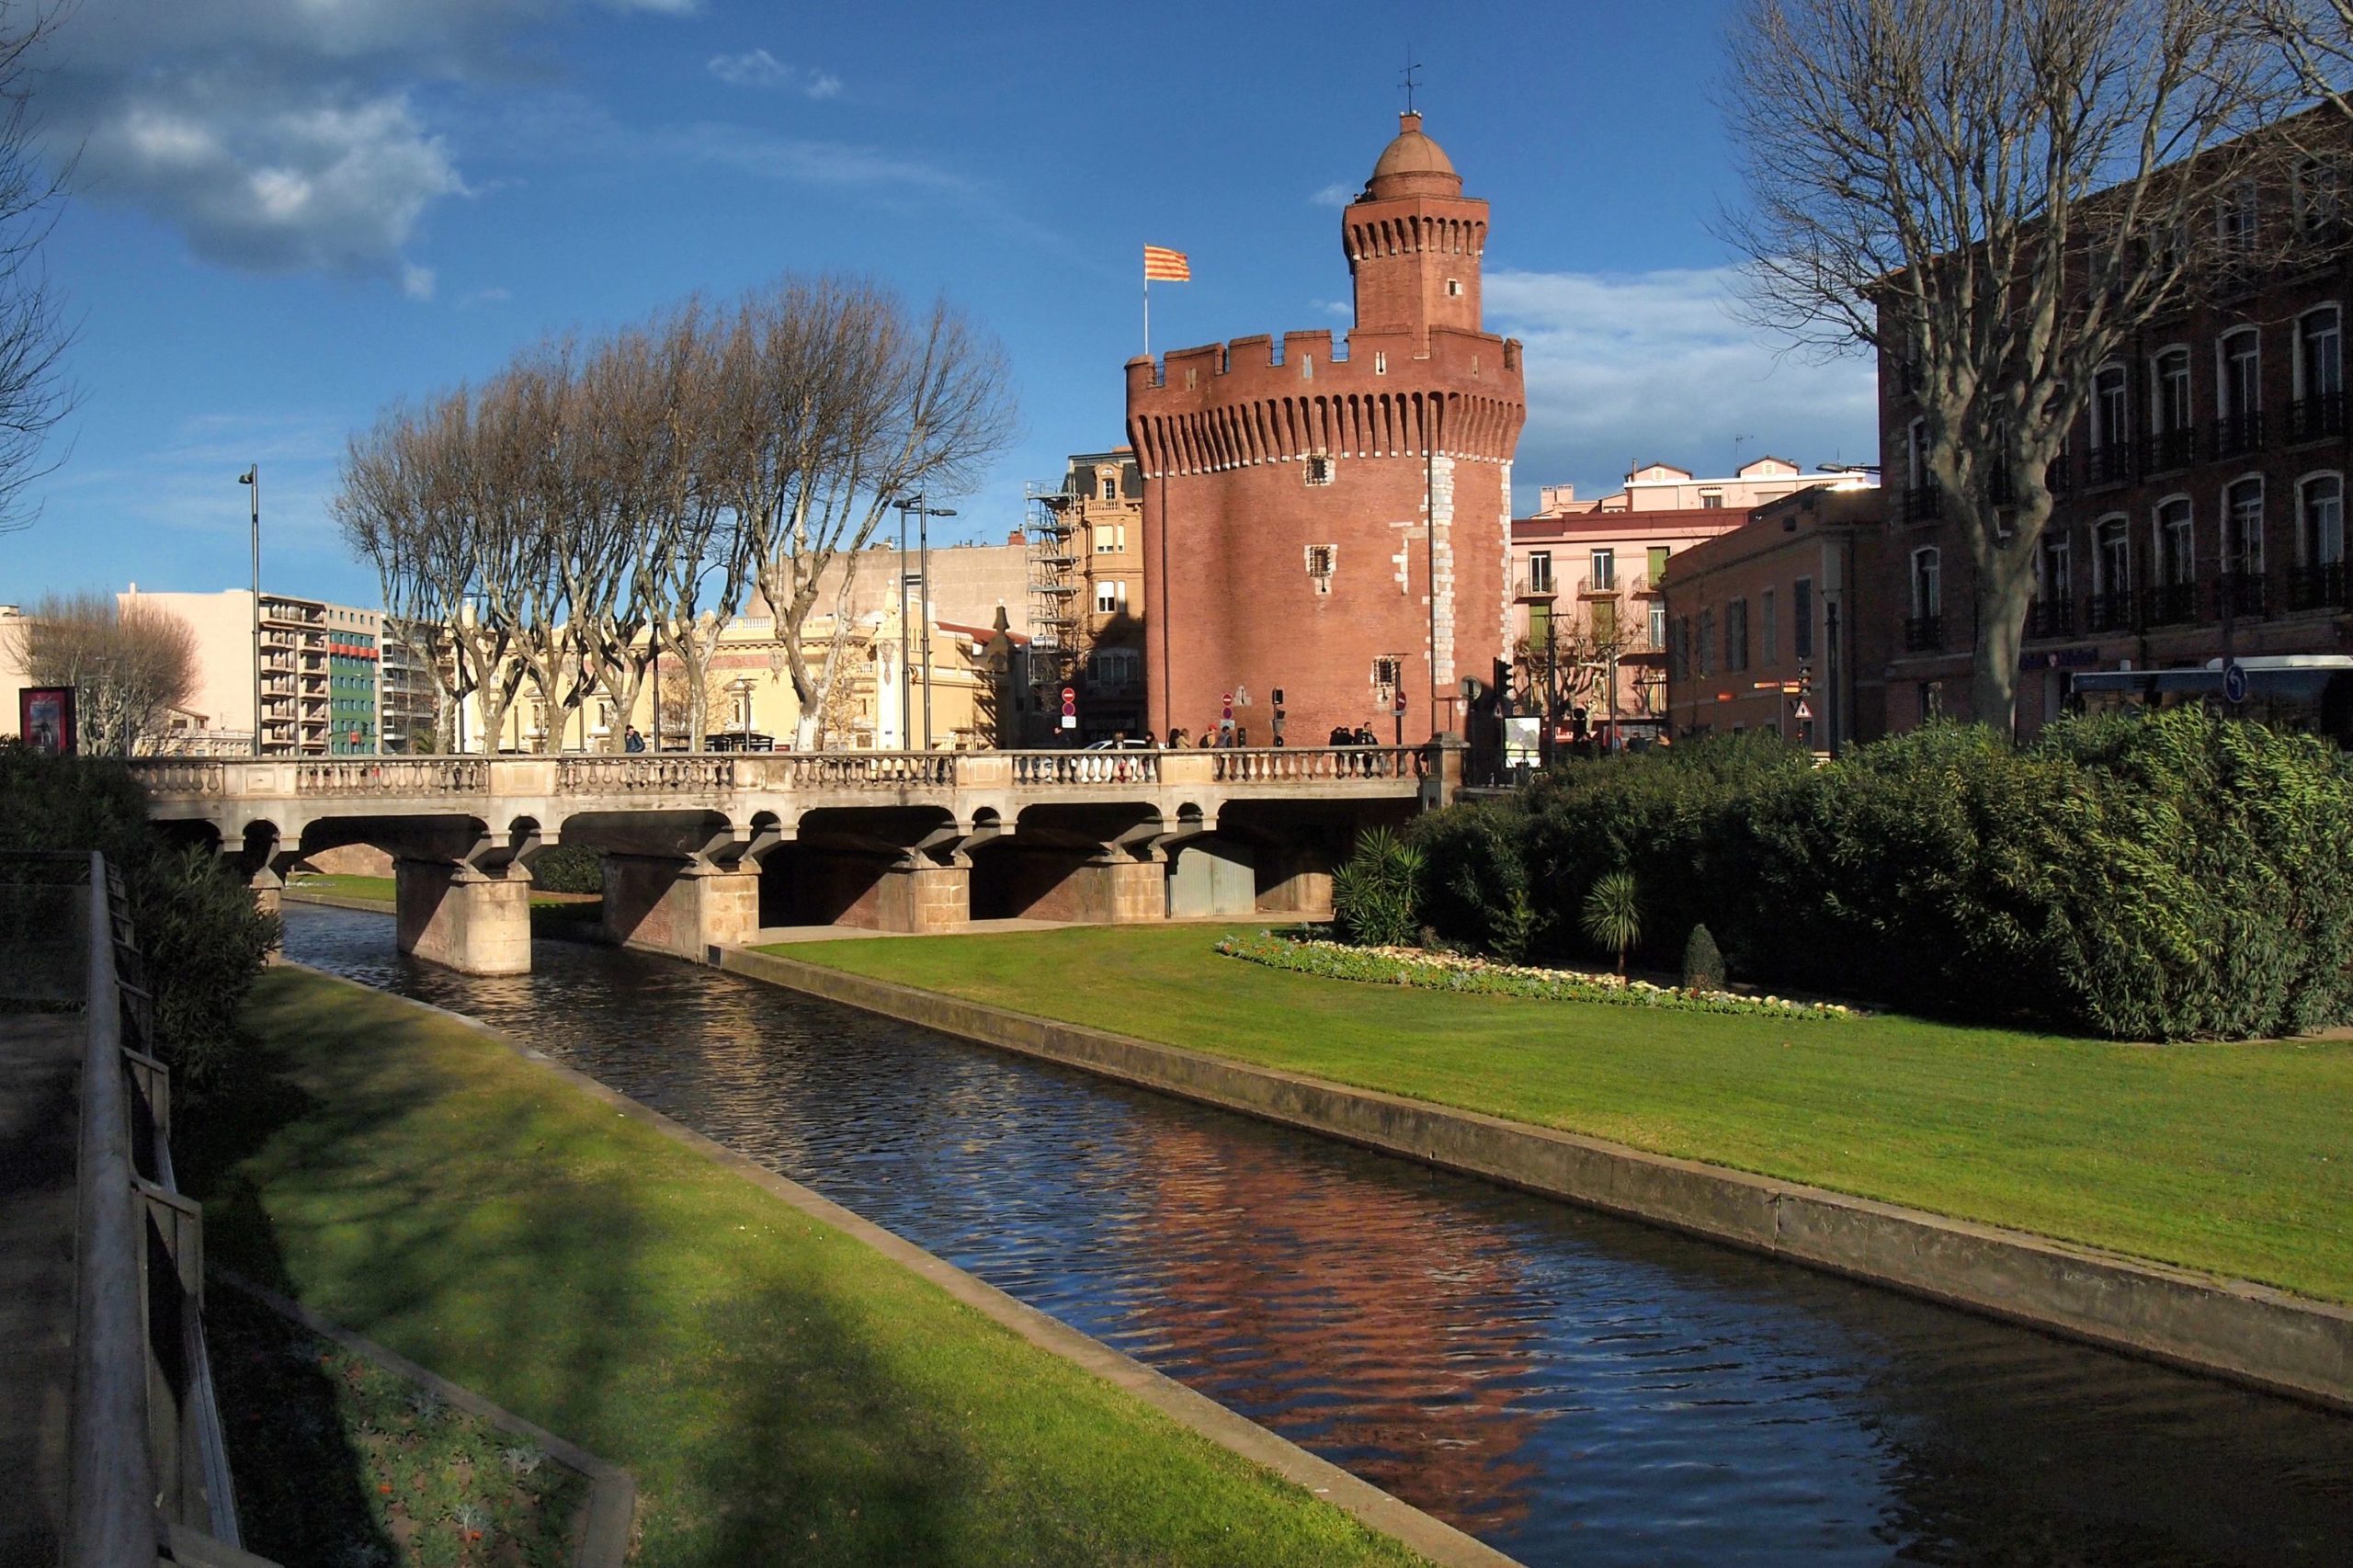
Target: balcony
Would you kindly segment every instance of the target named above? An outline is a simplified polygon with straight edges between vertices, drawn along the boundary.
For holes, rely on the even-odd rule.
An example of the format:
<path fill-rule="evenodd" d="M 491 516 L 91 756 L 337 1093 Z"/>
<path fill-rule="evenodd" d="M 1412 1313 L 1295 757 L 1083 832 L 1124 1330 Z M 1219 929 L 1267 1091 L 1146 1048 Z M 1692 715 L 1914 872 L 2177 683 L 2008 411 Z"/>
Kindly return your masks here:
<path fill-rule="evenodd" d="M 2260 618 L 2268 614 L 2267 579 L 2261 573 L 2224 573 L 2215 582 L 2216 618 Z"/>
<path fill-rule="evenodd" d="M 2197 594 L 2195 583 L 2184 582 L 2154 585 L 2145 592 L 2145 625 L 2155 626 L 2188 623 L 2195 619 Z"/>
<path fill-rule="evenodd" d="M 2098 633 L 2132 630 L 2135 624 L 2133 595 L 2128 590 L 2095 593 L 2087 597 L 2086 603 L 2086 622 L 2088 632 Z"/>
<path fill-rule="evenodd" d="M 1586 601 L 1614 601 L 1621 591 L 1614 574 L 1599 579 L 1589 577 L 1579 580 L 1576 597 Z"/>
<path fill-rule="evenodd" d="M 1550 573 L 1526 573 L 1515 579 L 1514 595 L 1516 601 L 1549 601 L 1558 597 L 1554 580 Z"/>
<path fill-rule="evenodd" d="M 1902 493 L 1901 506 L 1901 520 L 1905 523 L 1933 521 L 1940 517 L 1940 494 L 1934 484 L 1906 487 Z"/>
<path fill-rule="evenodd" d="M 1904 623 L 1904 645 L 1905 653 L 1940 652 L 1945 646 L 1940 614 L 1906 618 Z"/>
<path fill-rule="evenodd" d="M 2076 624 L 2075 607 L 2070 599 L 2063 597 L 2052 601 L 2036 600 L 2029 608 L 2027 634 L 2030 638 L 2063 638 L 2075 636 Z"/>
<path fill-rule="evenodd" d="M 2292 568 L 2286 573 L 2287 604 L 2290 612 L 2344 608 L 2347 606 L 2347 575 L 2345 562 L 2339 561 L 2311 566 Z"/>
<path fill-rule="evenodd" d="M 2290 440 L 2299 442 L 2340 437 L 2347 433 L 2345 396 L 2342 392 L 2330 392 L 2293 400 L 2290 406 Z"/>
<path fill-rule="evenodd" d="M 2133 477 L 2131 450 L 2122 441 L 2092 449 L 2086 456 L 2086 483 L 2093 486 L 2126 483 Z"/>
<path fill-rule="evenodd" d="M 2068 458 L 2062 456 L 2052 462 L 2047 468 L 2045 479 L 2046 487 L 2053 496 L 2067 494 L 2072 488 L 2074 476 L 2072 465 Z"/>
<path fill-rule="evenodd" d="M 2143 442 L 2143 472 L 2152 473 L 2186 468 L 2195 463 L 2198 455 L 2195 427 L 2185 426 L 2152 434 Z"/>
<path fill-rule="evenodd" d="M 2221 416 L 2213 422 L 2213 456 L 2219 459 L 2259 451 L 2264 443 L 2264 424 L 2262 413 L 2257 410 Z"/>

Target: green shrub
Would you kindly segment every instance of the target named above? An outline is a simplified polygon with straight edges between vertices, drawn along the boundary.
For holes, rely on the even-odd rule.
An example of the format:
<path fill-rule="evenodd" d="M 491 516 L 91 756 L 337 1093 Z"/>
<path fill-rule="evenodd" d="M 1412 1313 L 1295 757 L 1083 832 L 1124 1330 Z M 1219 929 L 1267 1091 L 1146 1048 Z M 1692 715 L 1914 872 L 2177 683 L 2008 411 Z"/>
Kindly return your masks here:
<path fill-rule="evenodd" d="M 0 849 L 99 850 L 120 873 L 153 1005 L 157 1051 L 185 1085 L 199 1088 L 217 1075 L 234 1043 L 237 1011 L 278 938 L 277 917 L 259 913 L 242 880 L 225 873 L 222 856 L 173 842 L 146 822 L 144 797 L 127 767 L 113 759 L 46 756 L 12 744 L 0 744 Z"/>
<path fill-rule="evenodd" d="M 1362 835 L 1350 859 L 1333 877 L 1335 923 L 1349 940 L 1364 946 L 1409 946 L 1414 944 L 1419 923 L 1416 916 L 1419 886 L 1426 862 L 1420 850 L 1407 845 L 1384 827 Z"/>
<path fill-rule="evenodd" d="M 1451 810 L 1415 824 L 1415 840 L 1443 855 L 1430 916 L 1441 935 L 1495 949 L 1508 881 L 1459 874 L 1454 856 L 1519 868 L 1546 939 L 1585 930 L 1575 919 L 1597 876 L 1623 868 L 1641 881 L 1646 937 L 1708 926 L 1733 972 L 1938 1013 L 2030 1022 L 2125 1039 L 2252 1038 L 2353 1020 L 2353 780 L 2345 757 L 2322 743 L 2188 710 L 2063 721 L 2021 750 L 1978 728 L 1939 724 L 1864 746 L 1821 768 L 1764 737 L 1733 737 L 1561 770 L 1530 789 L 1518 806 L 1460 821 Z"/>
<path fill-rule="evenodd" d="M 1627 950 L 1640 940 L 1642 926 L 1636 881 L 1631 872 L 1620 870 L 1605 874 L 1595 881 L 1588 892 L 1582 915 L 1582 927 L 1590 939 L 1615 951 L 1617 973 L 1625 974 Z"/>
<path fill-rule="evenodd" d="M 529 867 L 533 885 L 542 891 L 570 893 L 597 893 L 602 892 L 602 860 L 599 852 L 588 847 L 560 846 L 544 850 L 532 858 Z"/>
<path fill-rule="evenodd" d="M 1704 924 L 1692 926 L 1684 949 L 1682 962 L 1682 983 L 1687 990 L 1719 992 L 1725 988 L 1726 979 L 1724 960 L 1717 944 Z"/>

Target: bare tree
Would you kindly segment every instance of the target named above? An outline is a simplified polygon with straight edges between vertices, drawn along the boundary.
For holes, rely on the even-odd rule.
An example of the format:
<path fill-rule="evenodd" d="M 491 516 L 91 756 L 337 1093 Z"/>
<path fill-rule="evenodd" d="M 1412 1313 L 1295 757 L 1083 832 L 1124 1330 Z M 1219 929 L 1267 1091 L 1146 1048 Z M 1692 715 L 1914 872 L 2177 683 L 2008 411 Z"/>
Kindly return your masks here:
<path fill-rule="evenodd" d="M 106 595 L 48 596 L 10 626 L 17 646 L 11 650 L 30 684 L 74 688 L 79 750 L 95 755 L 131 756 L 155 750 L 166 735 L 171 710 L 186 707 L 197 687 L 199 661 L 196 634 L 186 621 L 164 609 L 136 602 L 121 607 Z"/>
<path fill-rule="evenodd" d="M 2256 132 L 2293 101 L 2293 81 L 2247 24 L 2247 0 L 1748 0 L 1727 88 L 1727 116 L 1745 166 L 1748 202 L 1728 228 L 1750 264 L 1752 317 L 1798 345 L 1835 350 L 1866 347 L 1900 371 L 1922 425 L 1925 481 L 1971 551 L 1976 599 L 1972 716 L 2006 733 L 2013 726 L 2018 654 L 2042 531 L 2052 509 L 2048 473 L 2089 395 L 2094 371 L 2144 325 L 2189 303 L 2234 258 L 2217 252 L 2215 211 L 2268 174 L 2268 142 Z"/>
<path fill-rule="evenodd" d="M 2279 48 L 2304 94 L 2331 105 L 2340 114 L 2353 119 L 2353 97 L 2348 97 L 2347 85 L 2353 82 L 2353 0 L 2250 0 L 2255 27 Z"/>
<path fill-rule="evenodd" d="M 921 490 L 945 494 L 962 488 L 1014 433 L 1014 418 L 1001 349 L 942 301 L 917 317 L 879 285 L 823 278 L 792 281 L 745 301 L 730 344 L 723 491 L 739 524 L 726 588 L 734 591 L 749 572 L 774 614 L 800 711 L 794 749 L 815 749 L 850 626 L 851 594 L 858 558 L 894 503 Z M 847 552 L 833 607 L 835 635 L 813 668 L 802 634 L 829 566 Z"/>
<path fill-rule="evenodd" d="M 77 402 L 61 363 L 74 335 L 41 263 L 41 248 L 55 222 L 67 175 L 45 173 L 34 144 L 38 127 L 32 106 L 35 70 L 31 57 L 67 7 L 51 0 L 0 0 L 0 533 L 29 526 L 39 508 L 25 506 L 24 492 L 32 482 L 53 471 L 55 462 L 43 460 L 48 436 Z"/>

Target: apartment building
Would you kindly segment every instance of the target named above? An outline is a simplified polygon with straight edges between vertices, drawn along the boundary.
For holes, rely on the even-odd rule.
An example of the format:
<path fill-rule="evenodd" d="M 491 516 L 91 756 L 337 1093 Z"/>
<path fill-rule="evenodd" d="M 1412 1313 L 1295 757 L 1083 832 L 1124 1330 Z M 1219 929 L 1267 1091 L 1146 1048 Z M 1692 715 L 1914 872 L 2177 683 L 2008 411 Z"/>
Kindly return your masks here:
<path fill-rule="evenodd" d="M 260 753 L 269 756 L 325 756 L 375 753 L 381 728 L 381 673 L 383 617 L 380 611 L 266 591 L 260 596 L 258 669 L 256 665 L 254 595 L 238 588 L 213 594 L 142 592 L 134 582 L 117 599 L 124 607 L 135 601 L 174 614 L 189 625 L 197 642 L 199 678 L 188 708 L 203 733 L 200 747 L 194 730 L 180 737 L 193 749 L 244 751 L 253 746 L 258 686 Z"/>
<path fill-rule="evenodd" d="M 1071 456 L 1059 486 L 1029 493 L 1030 674 L 1037 686 L 1034 710 L 1043 718 L 1045 732 L 1029 737 L 1040 744 L 1074 737 L 1079 744 L 1145 733 L 1146 712 L 1142 474 L 1132 449 L 1124 447 Z M 1066 735 L 1060 730 L 1060 689 L 1066 686 L 1075 692 L 1078 726 Z"/>
<path fill-rule="evenodd" d="M 2287 187 L 2246 190 L 2216 207 L 2217 286 L 2195 305 L 2151 326 L 2094 375 L 2087 406 L 2048 478 L 2056 501 L 2038 553 L 2036 596 L 2025 631 L 2018 690 L 2018 732 L 2029 735 L 2066 709 L 2079 673 L 2195 667 L 2217 660 L 2342 655 L 2353 649 L 2353 601 L 2347 593 L 2345 507 L 2349 458 L 2345 365 L 2353 234 L 2344 222 L 2334 165 L 2307 156 Z M 1886 673 L 1889 727 L 1903 730 L 1938 714 L 1969 719 L 1975 591 L 1971 552 L 1928 474 L 1923 430 L 1899 361 L 1881 358 L 1881 430 L 1901 492 L 1887 559 L 1897 644 Z"/>

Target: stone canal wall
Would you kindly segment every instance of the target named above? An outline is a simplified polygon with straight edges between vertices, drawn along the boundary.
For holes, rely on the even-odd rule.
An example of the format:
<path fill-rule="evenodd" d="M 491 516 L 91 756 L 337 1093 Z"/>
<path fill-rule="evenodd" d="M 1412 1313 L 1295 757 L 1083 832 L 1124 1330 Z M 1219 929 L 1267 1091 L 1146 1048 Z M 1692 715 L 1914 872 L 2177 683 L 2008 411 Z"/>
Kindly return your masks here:
<path fill-rule="evenodd" d="M 757 952 L 724 948 L 716 960 L 722 970 L 996 1047 L 1068 1064 L 1100 1075 L 1613 1212 L 2065 1335 L 2353 1412 L 2353 1310 L 2150 1262 L 1457 1109 L 1213 1057 Z"/>

